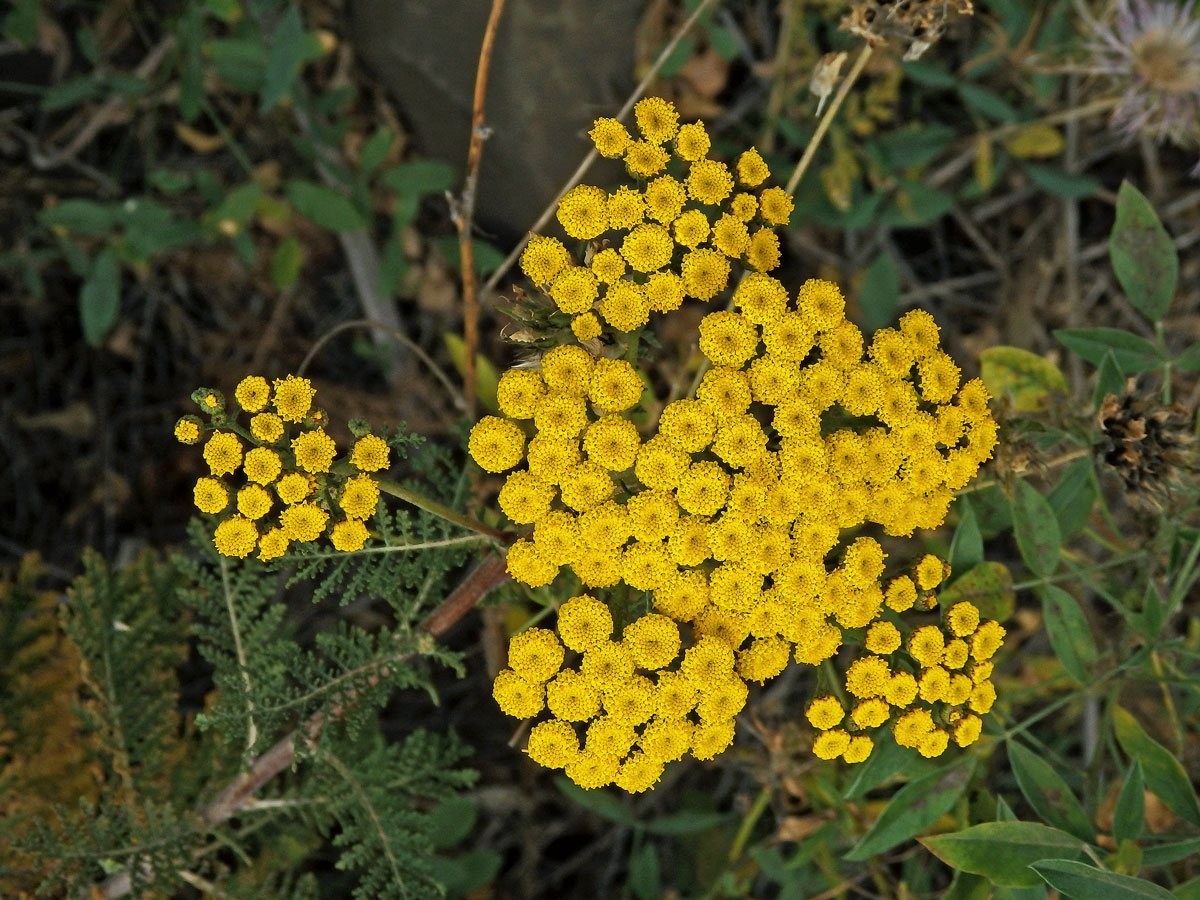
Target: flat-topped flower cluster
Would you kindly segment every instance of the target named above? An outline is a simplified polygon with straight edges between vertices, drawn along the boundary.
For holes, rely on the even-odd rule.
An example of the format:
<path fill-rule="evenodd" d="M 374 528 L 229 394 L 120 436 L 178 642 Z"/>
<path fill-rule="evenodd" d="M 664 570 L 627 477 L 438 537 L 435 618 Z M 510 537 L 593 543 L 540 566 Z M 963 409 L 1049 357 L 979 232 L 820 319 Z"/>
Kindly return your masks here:
<path fill-rule="evenodd" d="M 327 415 L 312 404 L 316 392 L 308 379 L 290 375 L 271 384 L 262 376 L 248 376 L 239 383 L 234 394 L 238 409 L 249 416 L 248 423 L 238 422 L 238 413 L 227 410 L 224 396 L 219 391 L 201 388 L 192 395 L 208 422 L 195 415 L 183 416 L 175 425 L 175 438 L 186 444 L 197 444 L 207 434 L 202 455 L 211 473 L 197 480 L 193 499 L 200 512 L 216 518 L 212 540 L 222 555 L 243 558 L 257 550 L 259 560 L 268 561 L 284 555 L 290 544 L 316 541 L 325 533 L 336 550 L 348 552 L 361 549 L 369 535 L 365 522 L 376 512 L 380 487 L 371 474 L 389 467 L 390 447 L 361 423 L 350 423 L 357 438 L 349 453 L 339 458 L 335 440 L 326 433 Z"/>
<path fill-rule="evenodd" d="M 961 383 L 960 368 L 940 349 L 938 327 L 930 314 L 915 309 L 868 339 L 846 318 L 843 294 L 830 281 L 808 280 L 794 296 L 768 272 L 779 263 L 774 225 L 787 224 L 793 201 L 779 188 L 734 193 L 734 184 L 757 188 L 770 174 L 756 150 L 744 153 L 733 170 L 706 158 L 709 142 L 701 123 L 679 126 L 672 105 L 653 97 L 634 107 L 641 134 L 636 140 L 615 120 L 599 120 L 590 134 L 603 155 L 623 158 L 639 189 L 579 187 L 562 199 L 558 217 L 586 266 L 555 238 L 534 237 L 521 260 L 525 272 L 559 310 L 570 314 L 578 344 L 557 346 L 542 355 L 539 367 L 507 370 L 498 383 L 499 416 L 486 416 L 471 429 L 469 452 L 485 471 L 508 472 L 498 503 L 508 519 L 533 531 L 508 550 L 509 573 L 523 584 L 580 583 L 587 591 L 560 604 L 556 632 L 536 627 L 515 636 L 493 692 L 502 710 L 521 719 L 551 713 L 530 732 L 527 754 L 588 789 L 612 783 L 634 793 L 654 786 L 667 763 L 688 754 L 707 760 L 728 748 L 751 682 L 766 682 L 794 661 L 815 667 L 849 644 L 865 650 L 844 671 L 845 702 L 833 695 L 818 697 L 807 709 L 818 757 L 863 761 L 874 747 L 870 731 L 890 724 L 898 742 L 931 757 L 974 741 L 995 698 L 990 661 L 1005 633 L 968 602 L 951 605 L 939 624 L 909 625 L 903 613 L 928 614 L 949 568 L 929 554 L 911 572 L 884 580 L 886 552 L 864 525 L 894 537 L 941 525 L 955 494 L 990 456 L 998 437 L 981 381 Z M 628 416 L 647 388 L 631 362 L 604 356 L 603 325 L 622 333 L 646 324 L 650 311 L 670 312 L 688 296 L 707 302 L 728 288 L 733 261 L 750 270 L 733 289 L 731 307 L 703 317 L 697 342 L 710 365 L 694 395 L 665 405 L 653 434 L 644 438 Z M 615 633 L 611 599 L 622 584 L 654 608 Z M 611 231 L 626 233 L 615 249 L 602 237 Z M 672 155 L 687 173 L 664 174 Z"/>

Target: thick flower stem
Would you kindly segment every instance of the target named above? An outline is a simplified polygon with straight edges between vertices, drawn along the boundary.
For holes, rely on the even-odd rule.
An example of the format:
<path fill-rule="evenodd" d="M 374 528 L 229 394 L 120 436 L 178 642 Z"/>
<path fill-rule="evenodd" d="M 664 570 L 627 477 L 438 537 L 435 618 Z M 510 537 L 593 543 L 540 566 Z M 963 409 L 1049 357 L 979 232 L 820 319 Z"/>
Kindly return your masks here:
<path fill-rule="evenodd" d="M 511 539 L 503 532 L 487 525 L 468 515 L 456 511 L 429 498 L 412 491 L 397 482 L 385 479 L 378 479 L 378 486 L 380 491 L 403 500 L 438 517 L 480 534 L 485 535 L 505 544 Z"/>

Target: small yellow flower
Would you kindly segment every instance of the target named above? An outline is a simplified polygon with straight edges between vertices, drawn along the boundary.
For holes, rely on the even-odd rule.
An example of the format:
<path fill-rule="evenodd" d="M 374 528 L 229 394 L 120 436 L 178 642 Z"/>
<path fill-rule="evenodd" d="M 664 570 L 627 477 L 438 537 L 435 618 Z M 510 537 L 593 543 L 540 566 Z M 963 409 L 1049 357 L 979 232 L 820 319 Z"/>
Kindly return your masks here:
<path fill-rule="evenodd" d="M 600 312 L 605 322 L 620 332 L 631 332 L 647 324 L 649 319 L 649 302 L 644 286 L 625 280 L 611 286 L 600 304 Z"/>
<path fill-rule="evenodd" d="M 565 651 L 553 631 L 543 628 L 530 628 L 511 637 L 508 650 L 508 658 L 509 666 L 520 675 L 534 682 L 545 682 L 554 676 L 561 668 Z"/>
<path fill-rule="evenodd" d="M 269 493 L 260 484 L 250 484 L 240 490 L 237 496 L 237 508 L 239 513 L 252 521 L 260 519 L 271 509 L 272 499 Z"/>
<path fill-rule="evenodd" d="M 328 472 L 336 452 L 335 442 L 320 428 L 299 434 L 291 443 L 298 467 L 310 473 L 321 473 Z"/>
<path fill-rule="evenodd" d="M 832 695 L 825 695 L 811 701 L 805 713 L 810 723 L 816 728 L 823 731 L 834 727 L 841 723 L 845 715 L 845 711 L 837 698 Z"/>
<path fill-rule="evenodd" d="M 198 442 L 201 434 L 201 426 L 199 421 L 193 416 L 184 416 L 177 421 L 174 430 L 174 436 L 179 442 L 190 445 Z"/>
<path fill-rule="evenodd" d="M 730 270 L 729 259 L 717 251 L 704 248 L 699 248 L 686 253 L 681 263 L 681 272 L 685 289 L 688 295 L 703 301 L 711 300 L 727 286 Z"/>
<path fill-rule="evenodd" d="M 753 187 L 757 186 L 770 176 L 769 168 L 756 148 L 752 147 L 740 155 L 736 164 L 737 176 L 739 183 Z"/>
<path fill-rule="evenodd" d="M 557 624 L 558 632 L 564 644 L 570 649 L 583 652 L 606 641 L 611 637 L 613 622 L 611 613 L 605 604 L 587 595 L 581 595 L 568 600 L 559 607 Z"/>
<path fill-rule="evenodd" d="M 634 107 L 635 120 L 643 137 L 654 144 L 662 144 L 676 135 L 678 128 L 678 114 L 673 104 L 661 98 L 655 97 L 646 97 L 636 103 Z"/>
<path fill-rule="evenodd" d="M 520 461 L 524 447 L 524 434 L 516 424 L 510 421 L 492 416 L 485 416 L 473 426 L 469 439 L 469 451 L 471 456 L 485 471 L 500 472 L 513 467 Z"/>
<path fill-rule="evenodd" d="M 533 235 L 523 251 L 520 260 L 522 270 L 530 280 L 539 286 L 550 282 L 563 269 L 571 264 L 570 253 L 559 240 L 549 237 Z"/>
<path fill-rule="evenodd" d="M 794 209 L 794 200 L 783 188 L 773 187 L 763 191 L 759 198 L 759 207 L 763 221 L 767 224 L 773 226 L 787 225 Z"/>
<path fill-rule="evenodd" d="M 330 533 L 330 541 L 336 549 L 342 552 L 351 552 L 359 550 L 363 547 L 369 535 L 366 527 L 362 521 L 354 518 L 336 522 Z"/>
<path fill-rule="evenodd" d="M 244 462 L 244 470 L 248 480 L 263 485 L 269 484 L 277 478 L 281 471 L 282 465 L 279 454 L 272 450 L 264 447 L 252 448 L 246 455 Z"/>
<path fill-rule="evenodd" d="M 590 309 L 598 295 L 598 283 L 596 275 L 588 268 L 580 266 L 570 266 L 559 273 L 554 279 L 549 288 L 548 293 L 560 310 L 571 315 L 582 313 Z"/>
<path fill-rule="evenodd" d="M 311 477 L 298 472 L 292 472 L 283 476 L 276 485 L 276 491 L 282 500 L 289 505 L 301 502 L 311 494 L 314 486 Z"/>
<path fill-rule="evenodd" d="M 607 248 L 598 252 L 593 256 L 590 267 L 597 280 L 606 284 L 611 284 L 619 280 L 626 273 L 626 262 L 614 248 Z"/>
<path fill-rule="evenodd" d="M 243 454 L 241 442 L 236 435 L 228 432 L 215 432 L 205 445 L 203 456 L 213 475 L 228 475 L 236 471 L 242 462 Z"/>
<path fill-rule="evenodd" d="M 598 319 L 594 312 L 590 311 L 572 318 L 571 329 L 576 338 L 582 342 L 593 340 L 599 337 L 602 332 L 602 328 Z"/>
<path fill-rule="evenodd" d="M 279 558 L 287 551 L 289 540 L 281 528 L 275 527 L 260 536 L 258 545 L 259 551 L 259 557 L 263 562 Z"/>
<path fill-rule="evenodd" d="M 659 146 L 648 141 L 643 140 L 631 143 L 625 154 L 624 160 L 627 168 L 631 174 L 643 177 L 650 177 L 661 171 L 665 166 L 669 158 L 668 153 Z"/>
<path fill-rule="evenodd" d="M 281 418 L 273 413 L 259 413 L 251 418 L 250 424 L 253 437 L 262 444 L 272 444 L 279 440 L 284 434 L 284 426 Z"/>
<path fill-rule="evenodd" d="M 653 272 L 666 266 L 670 261 L 674 247 L 669 231 L 661 225 L 644 223 L 637 226 L 622 240 L 620 253 L 635 271 L 645 273 Z"/>
<path fill-rule="evenodd" d="M 675 239 L 678 244 L 689 249 L 696 248 L 707 240 L 710 232 L 710 225 L 708 219 L 703 212 L 697 209 L 692 209 L 681 214 L 672 224 Z"/>
<path fill-rule="evenodd" d="M 493 684 L 493 696 L 501 710 L 506 714 L 518 718 L 527 718 L 537 715 L 544 707 L 545 690 L 541 685 L 530 681 L 510 669 L 505 669 L 498 674 Z"/>
<path fill-rule="evenodd" d="M 276 379 L 274 383 L 275 393 L 274 404 L 279 415 L 284 421 L 296 423 L 303 421 L 311 407 L 312 400 L 316 393 L 308 379 L 302 377 L 289 375 L 284 379 Z"/>
<path fill-rule="evenodd" d="M 373 472 L 385 469 L 389 466 L 389 459 L 390 449 L 383 439 L 373 434 L 369 434 L 357 439 L 351 452 L 350 463 L 362 472 Z"/>
<path fill-rule="evenodd" d="M 679 216 L 686 201 L 685 186 L 669 175 L 664 175 L 653 180 L 647 185 L 644 195 L 647 213 L 650 218 L 665 225 L 671 223 Z"/>
<path fill-rule="evenodd" d="M 222 521 L 215 530 L 213 539 L 215 547 L 222 555 L 239 558 L 243 558 L 253 551 L 258 543 L 259 535 L 253 522 L 237 514 Z"/>
<path fill-rule="evenodd" d="M 606 158 L 618 158 L 624 153 L 632 140 L 624 125 L 614 118 L 599 118 L 594 121 L 593 127 L 588 133 L 599 153 Z"/>
<path fill-rule="evenodd" d="M 281 514 L 280 521 L 284 533 L 291 541 L 304 542 L 316 540 L 324 530 L 329 517 L 326 511 L 312 503 L 297 503 L 287 507 Z"/>
<path fill-rule="evenodd" d="M 680 126 L 675 138 L 675 152 L 682 159 L 689 162 L 695 162 L 706 156 L 711 146 L 711 142 L 704 125 L 701 121 Z"/>
<path fill-rule="evenodd" d="M 270 387 L 266 379 L 260 376 L 248 376 L 239 383 L 235 390 L 235 398 L 244 411 L 257 414 L 265 408 L 269 399 Z"/>
<path fill-rule="evenodd" d="M 377 483 L 368 474 L 360 474 L 347 479 L 337 502 L 349 517 L 360 519 L 366 519 L 374 514 L 378 503 L 379 491 Z"/>
<path fill-rule="evenodd" d="M 203 477 L 198 479 L 194 488 L 194 504 L 202 512 L 209 514 L 215 514 L 220 512 L 228 506 L 229 499 L 228 492 L 224 485 L 217 478 Z"/>
<path fill-rule="evenodd" d="M 559 201 L 556 216 L 568 235 L 581 240 L 589 240 L 602 234 L 608 227 L 607 194 L 600 188 L 588 185 L 577 185 Z"/>
<path fill-rule="evenodd" d="M 579 752 L 578 738 L 573 727 L 567 722 L 557 719 L 551 719 L 534 726 L 530 732 L 526 748 L 526 752 L 533 761 L 546 768 L 553 769 L 562 768 L 574 759 Z"/>

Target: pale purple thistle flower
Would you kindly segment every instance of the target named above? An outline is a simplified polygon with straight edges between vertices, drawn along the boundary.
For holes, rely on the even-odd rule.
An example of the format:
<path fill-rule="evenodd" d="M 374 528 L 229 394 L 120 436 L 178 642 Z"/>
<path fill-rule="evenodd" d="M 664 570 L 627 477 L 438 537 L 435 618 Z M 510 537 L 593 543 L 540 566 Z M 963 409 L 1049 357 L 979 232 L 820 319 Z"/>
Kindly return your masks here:
<path fill-rule="evenodd" d="M 1090 73 L 1110 77 L 1124 92 L 1112 114 L 1112 126 L 1129 137 L 1143 135 L 1157 142 L 1167 140 L 1180 147 L 1194 149 L 1200 145 L 1200 19 L 1193 17 L 1194 0 L 1180 4 L 1171 0 L 1117 0 L 1114 27 L 1092 23 L 1093 40 L 1087 46 L 1092 55 L 1085 69 Z"/>

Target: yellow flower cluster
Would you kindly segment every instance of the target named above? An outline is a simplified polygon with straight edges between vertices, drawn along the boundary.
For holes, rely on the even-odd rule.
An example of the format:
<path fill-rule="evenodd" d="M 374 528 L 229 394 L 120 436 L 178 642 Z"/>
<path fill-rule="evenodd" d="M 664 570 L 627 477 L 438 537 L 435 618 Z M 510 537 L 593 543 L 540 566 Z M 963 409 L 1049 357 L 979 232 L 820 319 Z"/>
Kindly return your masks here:
<path fill-rule="evenodd" d="M 847 530 L 873 524 L 892 537 L 941 525 L 955 494 L 990 456 L 998 438 L 982 381 L 967 381 L 940 346 L 938 326 L 928 312 L 914 310 L 868 339 L 845 316 L 845 300 L 835 283 L 809 279 L 793 297 L 761 261 L 778 257 L 777 243 L 763 251 L 769 226 L 787 222 L 792 200 L 776 188 L 733 194 L 735 183 L 757 188 L 770 174 L 757 151 L 743 153 L 733 170 L 705 157 L 709 142 L 701 124 L 679 126 L 671 104 L 651 97 L 634 110 L 642 137 L 635 141 L 616 120 L 598 120 L 591 134 L 602 155 L 623 158 L 631 173 L 653 179 L 642 191 L 578 188 L 562 200 L 558 219 L 571 236 L 590 241 L 610 227 L 628 232 L 616 251 L 601 248 L 584 267 L 555 239 L 534 237 L 521 260 L 526 274 L 581 326 L 572 330 L 584 342 L 600 334 L 591 306 L 618 331 L 645 325 L 649 311 L 670 311 L 687 296 L 707 301 L 727 288 L 733 260 L 750 270 L 733 291 L 730 309 L 708 313 L 699 325 L 699 348 L 711 364 L 694 395 L 665 405 L 654 433 L 644 438 L 628 416 L 646 386 L 629 362 L 594 356 L 585 346 L 559 345 L 543 355 L 540 368 L 504 372 L 496 393 L 501 416 L 486 416 L 471 429 L 469 452 L 487 472 L 508 473 L 498 499 L 505 516 L 533 532 L 510 547 L 507 567 L 515 580 L 534 587 L 552 584 L 566 567 L 589 592 L 561 605 L 555 632 L 536 628 L 516 636 L 493 692 L 503 711 L 524 718 L 551 712 L 530 734 L 527 753 L 587 789 L 613 783 L 631 792 L 653 788 L 665 764 L 686 754 L 708 760 L 729 746 L 750 682 L 765 683 L 794 661 L 816 667 L 846 644 L 864 648 L 844 673 L 850 711 L 834 696 L 817 698 L 809 708 L 817 757 L 860 762 L 872 751 L 871 730 L 891 725 L 898 743 L 930 756 L 973 742 L 995 697 L 989 662 L 1005 632 L 966 602 L 950 607 L 942 625 L 908 625 L 901 614 L 934 609 L 933 591 L 950 574 L 944 562 L 928 554 L 908 573 L 885 580 L 885 550 L 875 538 L 859 536 L 845 544 L 831 569 L 826 560 Z M 655 609 L 625 625 L 618 638 L 604 591 L 623 584 Z M 680 182 L 665 173 L 667 142 L 690 167 Z"/>
<path fill-rule="evenodd" d="M 207 430 L 197 416 L 185 416 L 176 424 L 175 435 L 182 443 L 197 444 L 205 430 L 211 431 L 202 451 L 211 475 L 199 478 L 194 489 L 194 504 L 203 513 L 221 517 L 214 530 L 213 543 L 222 555 L 244 558 L 256 549 L 262 561 L 282 557 L 291 543 L 312 542 L 328 531 L 329 540 L 338 551 L 360 550 L 369 536 L 365 520 L 374 515 L 379 499 L 379 484 L 368 474 L 388 468 L 390 449 L 381 436 L 362 432 L 347 457 L 338 462 L 335 441 L 325 432 L 326 414 L 312 406 L 315 391 L 308 379 L 291 375 L 272 384 L 260 376 L 248 376 L 239 383 L 234 393 L 238 407 L 249 416 L 248 428 L 224 409 L 224 401 L 217 392 L 202 389 L 192 396 L 211 420 Z M 278 499 L 282 505 L 277 518 L 270 517 Z M 233 483 L 240 468 L 242 486 Z"/>
<path fill-rule="evenodd" d="M 602 238 L 613 245 L 585 255 L 588 265 L 577 264 L 563 242 L 548 236 L 534 236 L 521 256 L 521 268 L 561 312 L 572 316 L 572 330 L 582 342 L 601 335 L 600 319 L 615 331 L 631 332 L 646 324 L 651 312 L 666 313 L 679 307 L 686 296 L 709 301 L 728 286 L 732 262 L 741 262 L 762 273 L 780 264 L 779 242 L 772 228 L 789 223 L 794 201 L 779 187 L 735 192 L 735 187 L 757 188 L 770 176 L 766 163 L 753 147 L 738 159 L 733 171 L 724 163 L 707 158 L 710 141 L 702 122 L 679 126 L 675 107 L 660 98 L 645 98 L 634 106 L 641 139 L 634 140 L 623 125 L 614 119 L 598 119 L 590 134 L 601 155 L 623 159 L 630 174 L 638 178 L 640 190 L 622 186 L 611 194 L 596 186 L 578 185 L 559 201 L 557 218 L 568 236 L 585 242 Z"/>

